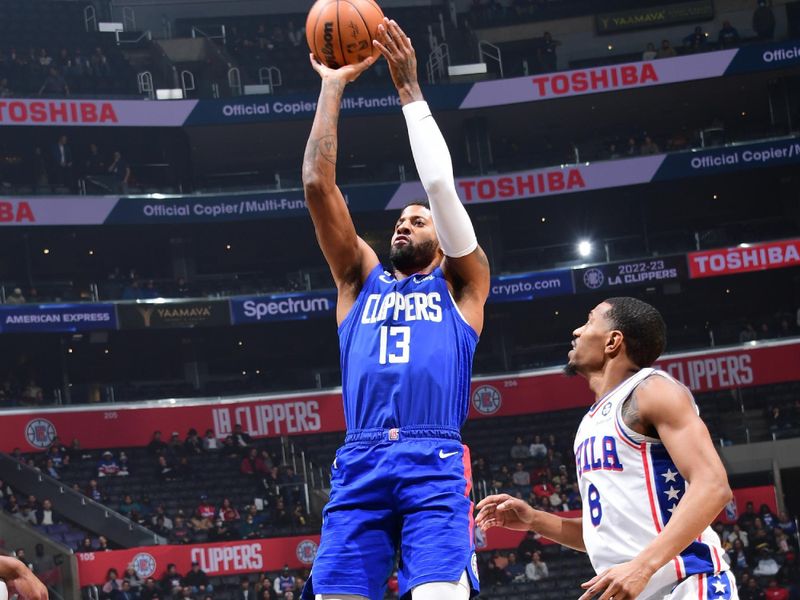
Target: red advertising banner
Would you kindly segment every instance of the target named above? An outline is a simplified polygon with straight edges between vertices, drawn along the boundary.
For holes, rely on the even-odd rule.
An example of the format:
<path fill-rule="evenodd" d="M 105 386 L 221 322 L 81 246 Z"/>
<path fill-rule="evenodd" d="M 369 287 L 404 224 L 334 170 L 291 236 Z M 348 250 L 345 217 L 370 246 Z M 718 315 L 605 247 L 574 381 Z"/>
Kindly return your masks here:
<path fill-rule="evenodd" d="M 197 561 L 208 576 L 232 575 L 279 570 L 286 564 L 292 569 L 309 568 L 313 562 L 320 539 L 319 535 L 313 536 L 239 541 L 213 544 L 151 546 L 107 552 L 77 553 L 80 585 L 85 586 L 105 582 L 108 569 L 114 568 L 121 573 L 131 564 L 141 578 L 153 577 L 158 580 L 165 574 L 168 564 L 174 563 L 179 573 L 183 575 L 190 571 L 192 562 Z"/>
<path fill-rule="evenodd" d="M 734 498 L 729 502 L 724 511 L 721 512 L 717 519 L 727 524 L 735 523 L 742 514 L 744 514 L 748 502 L 752 502 L 755 512 L 759 513 L 761 505 L 767 505 L 774 515 L 778 514 L 776 490 L 774 486 L 759 486 L 753 487 L 737 489 L 733 491 Z"/>
<path fill-rule="evenodd" d="M 796 266 L 800 266 L 800 239 L 789 240 L 756 244 L 743 244 L 737 247 L 690 253 L 688 257 L 691 278 L 701 278 Z"/>
<path fill-rule="evenodd" d="M 8 452 L 17 447 L 26 452 L 46 449 L 56 435 L 66 443 L 76 437 L 84 448 L 132 447 L 146 445 L 154 429 L 184 432 L 192 426 L 202 433 L 209 428 L 220 438 L 229 435 L 237 423 L 254 438 L 342 431 L 345 426 L 340 392 L 333 391 L 323 394 L 305 394 L 221 399 L 196 399 L 179 402 L 167 401 L 44 409 L 3 411 L 0 421 L 0 451 Z M 684 383 L 696 393 L 800 380 L 800 340 L 791 340 L 665 356 L 657 365 Z M 584 380 L 579 377 L 567 378 L 556 368 L 497 378 L 477 378 L 472 383 L 470 418 L 491 418 L 552 411 L 591 405 L 593 398 Z"/>

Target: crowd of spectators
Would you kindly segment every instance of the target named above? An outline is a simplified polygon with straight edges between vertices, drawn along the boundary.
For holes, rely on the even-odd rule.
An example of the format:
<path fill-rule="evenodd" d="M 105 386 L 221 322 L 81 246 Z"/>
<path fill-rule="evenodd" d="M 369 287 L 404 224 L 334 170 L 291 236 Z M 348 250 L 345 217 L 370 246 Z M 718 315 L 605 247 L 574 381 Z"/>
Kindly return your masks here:
<path fill-rule="evenodd" d="M 10 48 L 0 49 L 0 97 L 25 96 L 35 95 L 47 97 L 68 97 L 74 94 L 91 94 L 109 90 L 115 77 L 115 68 L 100 46 L 88 50 L 84 48 L 61 48 L 56 51 L 43 47 L 30 47 L 26 49 Z"/>

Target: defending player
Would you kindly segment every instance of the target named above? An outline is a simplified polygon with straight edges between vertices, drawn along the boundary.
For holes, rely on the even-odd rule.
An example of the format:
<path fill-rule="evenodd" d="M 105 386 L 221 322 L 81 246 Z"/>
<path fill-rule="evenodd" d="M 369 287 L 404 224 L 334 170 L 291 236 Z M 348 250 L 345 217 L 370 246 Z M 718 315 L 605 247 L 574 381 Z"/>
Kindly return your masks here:
<path fill-rule="evenodd" d="M 665 373 L 650 367 L 664 350 L 666 326 L 656 308 L 633 298 L 610 298 L 590 311 L 587 323 L 575 330 L 566 373 L 583 375 L 597 398 L 578 428 L 574 449 L 583 509 L 582 518 L 569 519 L 535 510 L 522 500 L 505 495 L 490 496 L 479 503 L 478 525 L 484 530 L 497 526 L 520 530 L 533 530 L 563 545 L 587 552 L 598 576 L 583 584 L 583 600 L 599 595 L 600 600 L 737 599 L 736 583 L 724 559 L 718 536 L 708 526 L 732 497 L 725 471 L 688 389 Z"/>
<path fill-rule="evenodd" d="M 384 271 L 374 251 L 357 235 L 343 197 L 335 183 L 338 115 L 344 87 L 372 64 L 372 59 L 334 71 L 310 59 L 323 84 L 303 164 L 304 191 L 320 245 L 333 274 L 338 290 L 337 314 L 347 435 L 332 466 L 332 492 L 323 515 L 322 539 L 303 599 L 381 599 L 398 549 L 402 558 L 399 573 L 401 595 L 411 594 L 414 600 L 466 600 L 478 586 L 472 537 L 469 455 L 458 434 L 468 411 L 470 378 L 474 350 L 483 326 L 483 308 L 489 292 L 489 266 L 467 214 L 456 193 L 449 151 L 418 87 L 414 47 L 395 22 L 386 20 L 379 30 L 377 46 L 387 60 L 402 103 L 415 162 L 431 207 L 416 204 L 404 208 L 396 223 L 390 249 L 393 272 Z"/>

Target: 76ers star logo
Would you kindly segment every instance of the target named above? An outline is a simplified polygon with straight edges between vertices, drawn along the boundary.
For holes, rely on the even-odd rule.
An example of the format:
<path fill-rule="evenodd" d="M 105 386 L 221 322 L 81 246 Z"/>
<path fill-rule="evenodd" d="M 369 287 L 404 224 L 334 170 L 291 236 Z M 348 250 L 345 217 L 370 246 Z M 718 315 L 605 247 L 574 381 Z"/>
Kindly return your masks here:
<path fill-rule="evenodd" d="M 36 448 L 43 449 L 48 448 L 56 436 L 56 428 L 50 421 L 42 418 L 37 418 L 29 421 L 25 428 L 25 435 L 27 440 L 30 445 Z"/>
<path fill-rule="evenodd" d="M 502 398 L 500 392 L 492 386 L 488 385 L 482 385 L 475 390 L 472 395 L 472 404 L 475 409 L 482 414 L 489 415 L 496 413 L 499 409 L 502 403 Z"/>

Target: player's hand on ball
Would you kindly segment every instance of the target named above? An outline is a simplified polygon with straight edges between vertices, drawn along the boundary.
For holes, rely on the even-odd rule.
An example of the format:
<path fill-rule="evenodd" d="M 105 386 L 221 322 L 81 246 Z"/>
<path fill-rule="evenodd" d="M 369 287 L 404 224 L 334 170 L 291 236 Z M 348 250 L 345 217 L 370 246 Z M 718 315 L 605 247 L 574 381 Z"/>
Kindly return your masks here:
<path fill-rule="evenodd" d="M 309 56 L 311 64 L 314 69 L 320 76 L 323 80 L 340 81 L 346 84 L 354 81 L 376 61 L 375 57 L 369 57 L 359 63 L 344 66 L 337 69 L 333 69 L 323 64 L 316 59 L 311 52 Z"/>
<path fill-rule="evenodd" d="M 652 572 L 648 571 L 645 567 L 634 560 L 614 567 L 607 570 L 581 585 L 585 592 L 578 600 L 588 600 L 600 594 L 599 600 L 634 600 L 641 594 L 652 576 Z"/>
<path fill-rule="evenodd" d="M 484 531 L 494 527 L 502 527 L 513 530 L 524 531 L 531 531 L 535 516 L 535 510 L 528 503 L 521 499 L 506 494 L 489 495 L 476 505 L 479 510 L 475 523 Z"/>
<path fill-rule="evenodd" d="M 417 62 L 415 52 L 410 39 L 393 19 L 384 18 L 384 22 L 378 25 L 377 39 L 372 42 L 387 60 L 389 66 L 392 79 L 398 90 L 418 85 L 417 74 Z"/>

